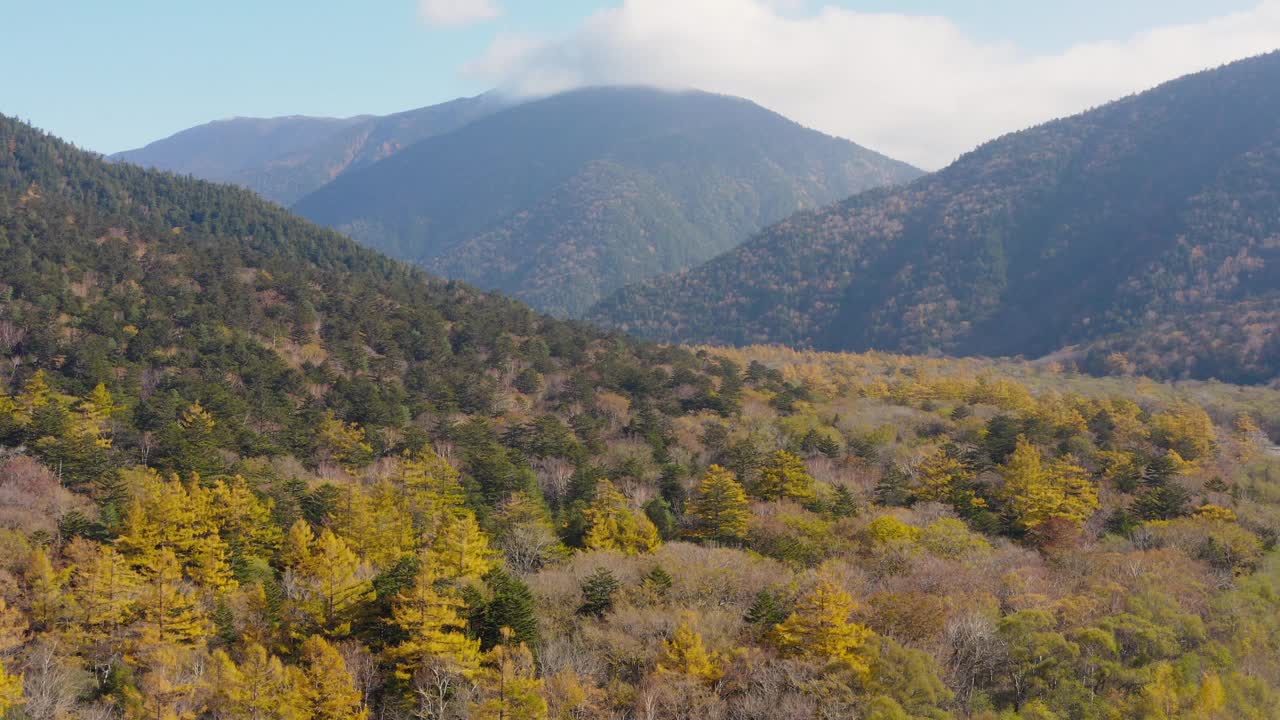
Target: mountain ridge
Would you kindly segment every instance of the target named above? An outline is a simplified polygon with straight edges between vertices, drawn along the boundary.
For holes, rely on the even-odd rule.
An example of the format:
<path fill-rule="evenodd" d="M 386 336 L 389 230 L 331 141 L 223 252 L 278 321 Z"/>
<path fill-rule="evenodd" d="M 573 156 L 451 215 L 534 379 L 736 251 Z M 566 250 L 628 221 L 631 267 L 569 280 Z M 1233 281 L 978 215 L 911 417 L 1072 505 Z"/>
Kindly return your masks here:
<path fill-rule="evenodd" d="M 858 194 L 822 212 L 795 215 L 698 268 L 625 289 L 599 303 L 586 317 L 657 339 L 725 343 L 781 342 L 824 349 L 867 349 L 997 355 L 1043 355 L 1073 344 L 1085 348 L 1084 369 L 1103 371 L 1113 353 L 1153 375 L 1267 382 L 1280 375 L 1274 356 L 1280 336 L 1266 324 L 1280 318 L 1280 263 L 1273 238 L 1280 226 L 1272 205 L 1280 192 L 1277 129 L 1272 119 L 1280 106 L 1272 81 L 1280 80 L 1280 54 L 1274 53 L 1185 77 L 1073 117 L 1059 119 L 985 143 L 942 170 L 901 188 Z M 1253 302 L 1248 316 L 1236 312 L 1239 302 Z M 1207 318 L 1229 319 L 1226 327 L 1208 325 Z M 1171 335 L 1158 319 L 1176 318 Z"/>
<path fill-rule="evenodd" d="M 920 171 L 842 139 L 816 132 L 744 99 L 698 91 L 667 91 L 641 87 L 601 87 L 577 90 L 519 104 L 422 143 L 381 162 L 345 175 L 294 204 L 294 210 L 399 258 L 418 262 L 435 272 L 507 292 L 541 309 L 573 317 L 604 293 L 645 276 L 686 266 L 733 246 L 762 225 L 804 207 L 818 207 L 863 188 L 913 179 Z"/>
<path fill-rule="evenodd" d="M 294 115 L 270 117 L 229 117 L 189 128 L 141 147 L 109 155 L 110 159 L 243 186 L 286 206 L 351 169 L 369 165 L 427 137 L 452 130 L 507 105 L 509 101 L 493 92 L 384 115 L 364 114 L 341 118 Z M 251 143 L 255 135 L 265 139 L 259 144 Z"/>

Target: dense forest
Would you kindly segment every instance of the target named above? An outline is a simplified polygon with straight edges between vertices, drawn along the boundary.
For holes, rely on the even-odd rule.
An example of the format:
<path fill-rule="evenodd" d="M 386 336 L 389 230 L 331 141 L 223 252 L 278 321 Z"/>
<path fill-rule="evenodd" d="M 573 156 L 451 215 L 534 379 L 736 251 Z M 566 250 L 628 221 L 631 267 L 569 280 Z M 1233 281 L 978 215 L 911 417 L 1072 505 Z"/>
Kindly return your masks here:
<path fill-rule="evenodd" d="M 693 266 L 735 246 L 765 225 L 805 208 L 816 208 L 865 189 L 915 179 L 920 171 L 849 142 L 810 130 L 743 99 L 705 93 L 607 87 L 573 91 L 521 104 L 477 120 L 454 132 L 429 138 L 369 167 L 348 172 L 296 203 L 293 208 L 304 216 L 347 233 L 367 245 L 445 276 L 504 292 L 547 312 L 571 318 L 627 283 Z"/>
<path fill-rule="evenodd" d="M 17 122 L 0 118 L 0 571 L 0 718 L 96 718 L 477 718 L 811 718 L 1041 720 L 1056 718 L 1275 718 L 1280 707 L 1280 461 L 1266 436 L 1280 425 L 1280 391 L 1081 377 L 1060 365 L 650 345 L 540 316 L 520 304 L 423 275 L 236 189 L 105 162 Z"/>
<path fill-rule="evenodd" d="M 112 155 L 111 159 L 219 182 L 235 183 L 283 205 L 291 204 L 347 172 L 373 164 L 426 138 L 453 131 L 472 121 L 505 107 L 511 102 L 494 92 L 384 116 L 359 116 L 348 118 L 293 116 L 270 118 L 229 118 L 190 128 L 142 147 Z"/>
<path fill-rule="evenodd" d="M 775 342 L 826 349 L 1037 357 L 1052 354 L 1090 372 L 1267 383 L 1280 377 L 1280 112 L 1280 52 L 1186 77 L 1094 110 L 993 140 L 938 172 L 902 188 L 867 192 L 823 211 L 796 215 L 695 270 L 630 287 L 597 306 L 588 317 L 656 339 L 719 343 Z"/>

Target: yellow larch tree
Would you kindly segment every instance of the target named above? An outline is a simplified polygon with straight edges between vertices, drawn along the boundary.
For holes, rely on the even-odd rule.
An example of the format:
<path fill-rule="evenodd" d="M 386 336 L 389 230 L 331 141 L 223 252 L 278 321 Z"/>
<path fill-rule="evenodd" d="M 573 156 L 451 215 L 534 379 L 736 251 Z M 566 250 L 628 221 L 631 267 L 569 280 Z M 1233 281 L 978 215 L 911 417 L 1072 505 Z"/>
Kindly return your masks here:
<path fill-rule="evenodd" d="M 314 720 L 367 720 L 368 710 L 364 707 L 361 693 L 341 653 L 320 635 L 313 635 L 305 641 L 301 650 L 306 669 L 306 692 Z"/>
<path fill-rule="evenodd" d="M 136 684 L 126 684 L 122 691 L 124 716 L 128 720 L 194 720 L 204 708 L 202 673 L 206 657 L 203 650 L 169 643 L 149 643 L 139 645 L 124 658 L 126 662 L 135 668 Z"/>
<path fill-rule="evenodd" d="M 72 561 L 71 591 L 75 601 L 79 628 L 91 639 L 106 639 L 116 637 L 129 618 L 132 606 L 141 592 L 142 579 L 120 552 L 110 545 L 96 543 L 82 539 L 75 539 L 66 550 Z"/>
<path fill-rule="evenodd" d="M 6 668 L 4 661 L 0 658 L 0 717 L 7 717 L 10 710 L 16 708 L 23 703 L 23 675 L 10 673 Z"/>
<path fill-rule="evenodd" d="M 446 459 L 431 451 L 425 449 L 415 454 L 407 454 L 402 458 L 398 480 L 408 497 L 409 508 L 418 529 L 423 534 L 433 534 L 438 526 L 464 505 L 465 497 L 458 472 Z"/>
<path fill-rule="evenodd" d="M 850 620 L 857 607 L 852 597 L 829 578 L 822 578 L 800 598 L 793 612 L 785 621 L 774 627 L 775 643 L 784 654 L 843 666 L 860 675 L 869 673 L 868 643 L 874 635 L 870 629 Z"/>
<path fill-rule="evenodd" d="M 236 584 L 230 565 L 229 549 L 220 532 L 219 520 L 223 509 L 216 504 L 214 493 L 201 486 L 198 477 L 194 477 L 188 486 L 175 476 L 165 480 L 152 470 L 128 470 L 122 473 L 133 498 L 126 515 L 123 531 L 116 541 L 116 547 L 140 570 L 152 563 L 160 550 L 170 550 L 180 562 L 186 573 L 202 587 L 217 592 L 233 590 Z"/>
<path fill-rule="evenodd" d="M 99 383 L 88 396 L 81 400 L 77 406 L 72 430 L 97 447 L 108 450 L 113 444 L 111 418 L 120 412 L 121 408 L 116 404 L 113 397 L 104 384 Z"/>
<path fill-rule="evenodd" d="M 20 609 L 8 606 L 3 596 L 0 596 L 0 657 L 4 657 L 21 647 L 26 643 L 25 635 L 29 626 Z"/>
<path fill-rule="evenodd" d="M 597 485 L 593 501 L 584 512 L 588 527 L 585 539 L 586 547 L 593 550 L 616 550 L 630 554 L 655 551 L 661 543 L 657 529 L 646 516 L 632 509 L 626 497 L 609 480 L 601 480 Z"/>
<path fill-rule="evenodd" d="M 504 627 L 503 640 L 485 654 L 479 685 L 479 698 L 472 704 L 470 717 L 476 720 L 544 720 L 548 714 L 548 706 L 543 694 L 543 681 L 536 676 L 534 660 L 531 653 L 523 643 L 512 643 L 510 630 Z"/>
<path fill-rule="evenodd" d="M 212 501 L 217 510 L 219 531 L 232 556 L 243 559 L 252 558 L 269 559 L 281 545 L 283 535 L 271 515 L 272 503 L 257 496 L 243 477 L 238 475 L 229 479 L 216 481 L 212 488 Z"/>
<path fill-rule="evenodd" d="M 347 512 L 343 514 L 338 528 L 342 538 L 376 569 L 388 568 L 402 558 L 413 555 L 416 549 L 417 534 L 403 494 L 391 482 L 384 480 L 368 488 L 351 485 L 347 490 Z"/>
<path fill-rule="evenodd" d="M 1063 519 L 1078 525 L 1084 522 L 1099 506 L 1098 491 L 1087 472 L 1072 461 L 1069 456 L 1060 459 L 1045 467 L 1039 449 L 1019 435 L 1015 450 L 1000 471 L 1004 483 L 1001 493 L 1006 506 L 1018 524 L 1025 529 L 1034 529 L 1050 519 Z"/>
<path fill-rule="evenodd" d="M 30 423 L 36 411 L 46 406 L 54 400 L 54 394 L 48 383 L 45 371 L 41 369 L 35 372 L 24 385 L 23 390 L 15 399 L 18 406 L 18 416 L 20 424 Z"/>
<path fill-rule="evenodd" d="M 713 683 L 723 676 L 720 660 L 717 656 L 706 649 L 701 635 L 692 626 L 697 617 L 691 612 L 686 612 L 682 616 L 671 638 L 663 642 L 663 651 L 657 663 L 657 672 L 662 673 L 673 673 L 688 676 L 706 683 Z"/>
<path fill-rule="evenodd" d="M 298 668 L 287 666 L 277 657 L 270 655 L 261 645 L 251 644 L 244 649 L 242 662 L 237 665 L 224 650 L 217 650 L 212 654 L 207 683 L 209 690 L 208 708 L 218 717 L 252 720 L 308 720 L 313 717 L 310 700 L 306 692 L 307 678 Z"/>
<path fill-rule="evenodd" d="M 344 540 L 327 528 L 323 529 L 318 537 L 312 535 L 306 523 L 300 520 L 292 528 L 286 546 L 292 576 L 299 590 L 298 607 L 313 625 L 317 626 L 329 637 L 342 637 L 350 632 L 350 618 L 352 611 L 367 599 L 372 588 L 368 568 Z"/>
<path fill-rule="evenodd" d="M 973 474 L 957 459 L 953 457 L 943 448 L 939 447 L 925 457 L 914 467 L 912 492 L 917 500 L 948 503 L 952 501 L 957 486 L 972 480 Z"/>
<path fill-rule="evenodd" d="M 479 641 L 466 637 L 466 622 L 462 614 L 465 604 L 453 588 L 447 586 L 442 576 L 428 563 L 424 563 L 412 586 L 401 591 L 393 600 L 391 622 L 406 634 L 406 641 L 388 650 L 388 659 L 395 664 L 397 677 L 408 679 L 430 659 L 440 660 L 454 672 L 470 678 L 478 671 L 480 662 Z"/>
<path fill-rule="evenodd" d="M 764 500 L 787 498 L 803 502 L 814 499 L 816 492 L 815 481 L 808 471 L 802 458 L 785 450 L 779 450 L 773 454 L 765 465 L 761 467 L 759 478 L 753 487 L 752 494 Z"/>
<path fill-rule="evenodd" d="M 462 510 L 450 516 L 438 530 L 435 539 L 425 554 L 425 561 L 435 568 L 446 578 L 452 580 L 472 579 L 480 581 L 497 563 L 497 553 L 491 548 L 489 539 L 480 527 L 473 513 L 468 510 Z"/>
<path fill-rule="evenodd" d="M 68 583 L 71 573 L 71 568 L 55 569 L 48 555 L 43 548 L 38 547 L 31 552 L 24 573 L 24 578 L 29 599 L 29 612 L 34 630 L 41 631 L 53 630 L 61 626 L 70 619 L 70 598 L 67 592 Z"/>
<path fill-rule="evenodd" d="M 737 481 L 733 472 L 717 465 L 712 465 L 704 474 L 686 508 L 686 513 L 690 521 L 690 534 L 693 538 L 723 542 L 740 542 L 746 538 L 751 514 L 745 489 Z"/>
<path fill-rule="evenodd" d="M 1157 444 L 1174 451 L 1186 460 L 1194 462 L 1207 457 L 1212 453 L 1216 437 L 1216 432 L 1212 421 L 1201 407 L 1188 403 L 1179 403 L 1151 417 L 1152 438 Z"/>
<path fill-rule="evenodd" d="M 330 410 L 323 419 L 318 430 L 319 440 L 322 447 L 329 452 L 334 460 L 346 468 L 353 469 L 365 465 L 372 459 L 373 449 L 366 439 L 365 430 L 356 423 L 346 423 L 336 417 Z"/>
<path fill-rule="evenodd" d="M 281 559 L 286 567 L 300 568 L 306 565 L 311 560 L 311 549 L 315 542 L 315 534 L 307 520 L 297 519 L 286 535 L 281 552 Z"/>
<path fill-rule="evenodd" d="M 168 644 L 191 645 L 201 642 L 207 637 L 211 629 L 207 620 L 184 580 L 180 563 L 172 550 L 166 547 L 158 551 L 143 572 L 145 580 L 138 598 L 137 607 L 138 621 L 132 625 L 139 645 L 163 645 Z"/>

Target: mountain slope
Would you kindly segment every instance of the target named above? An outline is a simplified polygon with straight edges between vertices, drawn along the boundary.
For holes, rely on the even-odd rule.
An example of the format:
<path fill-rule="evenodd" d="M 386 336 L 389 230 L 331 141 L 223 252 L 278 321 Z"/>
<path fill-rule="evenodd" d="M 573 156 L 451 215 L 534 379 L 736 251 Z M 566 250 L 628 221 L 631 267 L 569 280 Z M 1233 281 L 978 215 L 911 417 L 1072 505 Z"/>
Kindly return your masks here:
<path fill-rule="evenodd" d="M 742 246 L 692 271 L 625 290 L 594 308 L 591 318 L 651 337 L 728 343 L 779 342 L 834 349 L 875 348 L 916 352 L 1043 355 L 1072 345 L 1084 366 L 1100 370 L 1109 354 L 1123 353 L 1110 362 L 1165 376 L 1216 377 L 1245 382 L 1268 382 L 1280 373 L 1280 56 L 1271 54 L 1181 79 L 1089 112 L 997 139 L 962 157 L 951 166 L 901 189 L 864 193 L 820 213 L 800 214 L 774 226 Z"/>
<path fill-rule="evenodd" d="M 627 283 L 692 265 L 730 248 L 763 225 L 806 207 L 817 207 L 865 188 L 910 180 L 920 172 L 846 141 L 813 132 L 745 100 L 696 92 L 674 93 L 638 88 L 599 88 L 571 92 L 519 105 L 477 121 L 453 133 L 432 138 L 364 170 L 348 173 L 294 205 L 300 214 L 348 233 L 370 246 L 444 274 L 508 293 L 547 311 L 574 316 L 603 295 Z"/>
<path fill-rule="evenodd" d="M 0 716 L 32 718 L 690 717 L 690 706 L 708 718 L 958 717 L 980 704 L 990 717 L 1151 717 L 1153 696 L 1189 717 L 1280 718 L 1280 559 L 1275 552 L 1280 470 L 1257 427 L 1280 428 L 1280 392 L 1196 382 L 1185 387 L 1056 376 L 1027 363 L 802 353 L 773 347 L 726 351 L 659 346 L 540 316 L 517 302 L 432 278 L 300 219 L 246 190 L 108 162 L 0 116 L 0 649 Z M 807 639 L 844 638 L 834 650 Z"/>
<path fill-rule="evenodd" d="M 297 217 L 245 190 L 107 162 L 0 115 L 0 358 L 0 396 L 10 386 L 21 387 L 39 367 L 58 390 L 81 397 L 99 383 L 106 384 L 131 414 L 118 424 L 137 428 L 116 438 L 113 452 L 144 457 L 153 450 L 141 433 L 159 432 L 180 418 L 185 407 L 198 400 L 219 421 L 213 447 L 226 454 L 315 457 L 325 414 L 367 427 L 378 449 L 413 438 L 412 419 L 465 413 L 483 419 L 513 407 L 521 413 L 551 413 L 584 397 L 574 392 L 541 391 L 543 373 L 573 379 L 580 391 L 616 392 L 656 412 L 680 413 L 707 400 L 711 382 L 689 352 L 651 347 L 536 314 L 517 302 L 434 278 Z M 684 368 L 677 379 L 650 375 L 669 360 Z M 643 389 L 644 399 L 616 383 Z M 688 394 L 690 381 L 704 389 Z"/>
<path fill-rule="evenodd" d="M 358 116 L 344 119 L 297 116 L 273 118 L 233 118 L 191 128 L 137 149 L 114 154 L 112 159 L 193 176 L 207 180 L 238 184 L 287 206 L 351 169 L 367 166 L 425 138 L 454 130 L 507 104 L 496 95 L 481 95 L 385 116 Z"/>

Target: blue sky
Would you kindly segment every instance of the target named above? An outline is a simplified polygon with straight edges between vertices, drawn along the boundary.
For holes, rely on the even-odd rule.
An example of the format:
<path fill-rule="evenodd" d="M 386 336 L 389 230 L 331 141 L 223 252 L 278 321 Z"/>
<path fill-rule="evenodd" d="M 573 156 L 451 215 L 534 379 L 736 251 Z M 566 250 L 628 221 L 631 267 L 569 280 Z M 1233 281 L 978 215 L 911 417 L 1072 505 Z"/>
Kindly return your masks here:
<path fill-rule="evenodd" d="M 481 92 L 527 70 L 491 58 L 503 43 L 554 45 L 556 72 L 563 72 L 563 58 L 584 55 L 572 42 L 592 47 L 583 19 L 622 3 L 597 0 L 435 0 L 451 4 L 488 3 L 501 12 L 491 20 L 444 27 L 427 23 L 418 3 L 432 0 L 302 1 L 294 0 L 223 0 L 199 3 L 170 0 L 51 0 L 36 2 L 3 0 L 6 31 L 0 55 L 7 70 L 0 99 L 0 112 L 17 116 L 93 150 L 112 152 L 140 145 L 192 125 L 232 115 L 251 115 L 387 113 Z M 960 3 L 949 0 L 848 0 L 824 3 L 801 0 L 685 0 L 734 13 L 733 3 L 769 8 L 781 21 L 817 18 L 835 8 L 857 12 L 942 16 L 969 42 L 1014 57 L 1052 56 L 1089 42 L 1121 42 L 1153 27 L 1205 21 L 1212 17 L 1257 7 L 1257 0 L 1077 0 L 1072 4 L 1002 0 Z M 742 94 L 835 134 L 877 132 L 834 117 L 840 106 L 805 110 L 804 102 L 736 81 L 722 69 L 672 81 L 722 85 L 705 89 Z M 693 38 L 722 32 L 712 13 L 702 26 L 683 29 Z M 662 45 L 643 39 L 628 55 L 663 54 Z M 638 18 L 666 0 L 631 0 Z M 579 68 L 572 74 L 597 83 L 603 78 Z M 685 14 L 652 17 L 674 24 L 685 22 Z M 636 80 L 626 68 L 616 70 L 620 79 Z M 949 146 L 935 151 L 940 159 L 953 151 Z M 635 39 L 636 31 L 618 30 L 622 37 Z"/>

